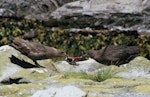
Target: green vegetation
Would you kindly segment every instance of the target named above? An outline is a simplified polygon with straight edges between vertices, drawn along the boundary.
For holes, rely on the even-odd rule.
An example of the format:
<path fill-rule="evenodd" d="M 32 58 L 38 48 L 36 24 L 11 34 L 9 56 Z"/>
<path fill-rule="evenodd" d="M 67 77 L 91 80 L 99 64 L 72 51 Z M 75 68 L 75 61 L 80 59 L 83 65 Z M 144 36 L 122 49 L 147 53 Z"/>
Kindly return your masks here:
<path fill-rule="evenodd" d="M 88 74 L 85 72 L 65 72 L 62 78 L 68 79 L 69 78 L 85 79 L 88 79 L 99 82 L 106 80 L 106 79 L 115 78 L 117 77 L 116 74 L 117 73 L 113 67 L 106 67 L 108 68 L 104 68 L 97 72 L 93 74 Z"/>
<path fill-rule="evenodd" d="M 0 46 L 7 44 L 9 35 L 11 35 L 15 37 L 21 37 L 32 29 L 36 32 L 37 36 L 31 40 L 29 41 L 39 42 L 46 45 L 55 47 L 64 50 L 71 56 L 76 56 L 81 55 L 85 53 L 89 50 L 94 49 L 101 49 L 101 48 L 111 44 L 120 45 L 136 45 L 140 46 L 142 53 L 139 55 L 150 58 L 150 38 L 147 37 L 143 35 L 141 36 L 136 32 L 111 32 L 103 33 L 103 31 L 98 33 L 93 34 L 89 33 L 78 33 L 70 32 L 65 28 L 56 28 L 55 30 L 51 30 L 50 26 L 51 27 L 56 26 L 47 22 L 30 20 L 20 19 L 3 19 L 1 23 L 0 24 Z M 79 28 L 77 24 L 75 27 Z"/>
<path fill-rule="evenodd" d="M 94 77 L 94 80 L 100 82 L 106 80 L 107 79 L 114 78 L 118 77 L 116 75 L 117 72 L 112 68 L 105 68 L 101 70 L 96 73 Z"/>
<path fill-rule="evenodd" d="M 85 72 L 65 72 L 62 78 L 69 79 L 69 78 L 73 78 L 86 79 L 93 79 L 93 76 L 89 74 L 88 74 Z"/>

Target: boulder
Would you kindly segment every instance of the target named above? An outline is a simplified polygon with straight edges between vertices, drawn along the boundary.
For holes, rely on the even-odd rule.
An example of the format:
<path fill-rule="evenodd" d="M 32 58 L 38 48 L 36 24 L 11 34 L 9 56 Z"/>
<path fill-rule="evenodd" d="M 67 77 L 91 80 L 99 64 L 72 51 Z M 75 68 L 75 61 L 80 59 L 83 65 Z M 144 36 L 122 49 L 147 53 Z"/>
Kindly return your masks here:
<path fill-rule="evenodd" d="M 7 45 L 4 46 L 0 47 L 0 56 L 1 54 L 0 59 L 0 81 L 1 81 L 11 75 L 22 70 L 23 70 L 23 68 L 19 66 L 14 64 L 14 63 L 11 62 L 10 57 L 13 55 L 18 56 L 18 53 L 20 53 L 13 48 Z"/>
<path fill-rule="evenodd" d="M 0 16 L 3 17 L 7 17 L 20 18 L 24 18 L 36 20 L 36 19 L 41 20 L 48 20 L 48 18 L 51 13 L 52 12 L 60 6 L 61 6 L 66 3 L 76 1 L 78 0 L 33 0 L 35 1 L 27 0 L 1 0 L 0 3 Z"/>
<path fill-rule="evenodd" d="M 123 71 L 118 73 L 117 75 L 124 78 L 150 78 L 150 72 L 149 74 L 150 68 L 150 60 L 147 59 L 143 57 L 140 56 L 135 58 L 130 62 L 128 63 L 123 65 L 123 66 L 120 67 L 123 69 L 125 70 Z"/>
<path fill-rule="evenodd" d="M 33 76 L 34 78 L 34 74 L 35 75 L 39 76 L 38 75 L 42 76 L 43 73 L 37 73 L 40 72 L 48 72 L 43 74 L 49 74 L 48 75 L 48 77 L 52 73 L 54 74 L 59 72 L 60 71 L 56 69 L 59 69 L 55 66 L 55 62 L 54 64 L 51 59 L 43 60 L 38 61 L 39 64 L 47 68 L 39 68 L 35 65 L 33 61 L 27 57 L 23 55 L 18 51 L 12 47 L 7 45 L 5 45 L 0 47 L 0 55 L 1 53 L 0 60 L 0 67 L 1 65 L 0 72 L 0 81 L 6 80 L 6 82 L 9 82 L 10 79 L 15 79 L 22 78 L 20 79 L 24 78 L 28 79 L 30 83 L 30 79 L 31 81 Z M 11 75 L 15 74 L 14 77 Z M 45 75 L 43 75 L 44 78 Z M 35 69 L 32 69 L 33 68 Z"/>
<path fill-rule="evenodd" d="M 57 2 L 54 0 L 6 0 L 8 1 L 4 0 L 1 0 L 0 3 L 0 16 L 3 17 L 11 17 L 20 18 L 24 17 L 22 18 L 33 19 L 37 19 L 44 20 L 48 19 L 47 17 L 49 16 L 51 12 L 55 10 L 58 6 Z"/>
<path fill-rule="evenodd" d="M 77 62 L 76 65 L 72 65 L 65 61 L 60 61 L 56 62 L 57 67 L 61 70 L 65 72 L 83 72 L 81 71 L 88 72 L 93 72 L 98 70 L 103 67 L 106 67 L 104 65 L 97 62 L 93 59 L 90 58 L 90 59 L 82 61 Z"/>
<path fill-rule="evenodd" d="M 45 90 L 41 90 L 33 94 L 31 97 L 85 97 L 86 95 L 87 94 L 80 89 L 74 86 L 65 86 L 63 87 L 58 88 L 52 87 L 50 88 Z"/>

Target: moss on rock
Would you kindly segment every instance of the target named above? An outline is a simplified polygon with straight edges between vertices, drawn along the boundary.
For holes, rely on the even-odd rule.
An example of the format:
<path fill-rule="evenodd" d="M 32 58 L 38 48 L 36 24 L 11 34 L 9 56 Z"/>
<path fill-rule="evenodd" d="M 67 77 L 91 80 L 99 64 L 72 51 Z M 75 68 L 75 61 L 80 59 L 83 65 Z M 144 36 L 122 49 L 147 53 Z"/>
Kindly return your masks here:
<path fill-rule="evenodd" d="M 135 91 L 138 92 L 150 92 L 150 84 L 145 84 L 147 85 L 141 85 L 134 88 Z"/>
<path fill-rule="evenodd" d="M 39 68 L 35 68 L 31 69 L 25 69 L 12 75 L 11 74 L 11 78 L 25 78 L 27 80 L 32 81 L 30 82 L 34 81 L 38 81 L 42 80 L 50 75 L 52 73 L 48 72 L 48 70 L 47 69 Z"/>
<path fill-rule="evenodd" d="M 0 95 L 2 96 L 4 96 L 8 95 L 10 97 L 26 97 L 31 95 L 33 93 L 30 91 L 34 90 L 33 91 L 37 89 L 41 89 L 45 87 L 45 85 L 39 84 L 18 84 L 20 85 L 16 84 L 11 84 L 13 85 L 6 85 L 0 86 Z"/>

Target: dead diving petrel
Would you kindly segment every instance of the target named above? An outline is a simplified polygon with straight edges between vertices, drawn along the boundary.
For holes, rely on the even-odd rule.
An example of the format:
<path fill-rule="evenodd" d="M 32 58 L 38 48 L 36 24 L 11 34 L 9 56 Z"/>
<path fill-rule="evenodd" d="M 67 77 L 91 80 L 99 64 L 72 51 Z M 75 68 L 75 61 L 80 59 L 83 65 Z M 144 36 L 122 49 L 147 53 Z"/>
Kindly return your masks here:
<path fill-rule="evenodd" d="M 46 59 L 58 57 L 65 57 L 66 55 L 66 53 L 64 51 L 57 49 L 53 47 L 46 46 L 39 43 L 33 42 L 29 42 L 23 39 L 17 38 L 13 38 L 10 44 L 10 46 L 14 47 L 15 49 L 19 51 L 24 55 L 28 57 L 34 61 L 37 66 L 41 66 L 37 63 L 37 60 L 41 60 Z"/>

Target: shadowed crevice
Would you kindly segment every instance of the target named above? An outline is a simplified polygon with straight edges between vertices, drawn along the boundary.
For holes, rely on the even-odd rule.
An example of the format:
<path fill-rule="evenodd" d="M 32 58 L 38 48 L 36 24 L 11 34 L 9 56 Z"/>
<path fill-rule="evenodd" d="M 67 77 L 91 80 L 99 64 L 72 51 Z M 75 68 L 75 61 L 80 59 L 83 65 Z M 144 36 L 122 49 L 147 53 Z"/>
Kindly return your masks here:
<path fill-rule="evenodd" d="M 0 82 L 1 83 L 7 85 L 16 83 L 14 84 L 20 84 L 31 83 L 28 81 L 24 80 L 24 78 L 20 77 L 16 78 L 9 78 L 4 80 Z"/>
<path fill-rule="evenodd" d="M 38 66 L 32 64 L 24 61 L 25 60 L 21 60 L 16 57 L 13 55 L 10 57 L 10 61 L 15 64 L 22 67 L 23 68 L 36 68 L 34 67 L 38 68 Z"/>

